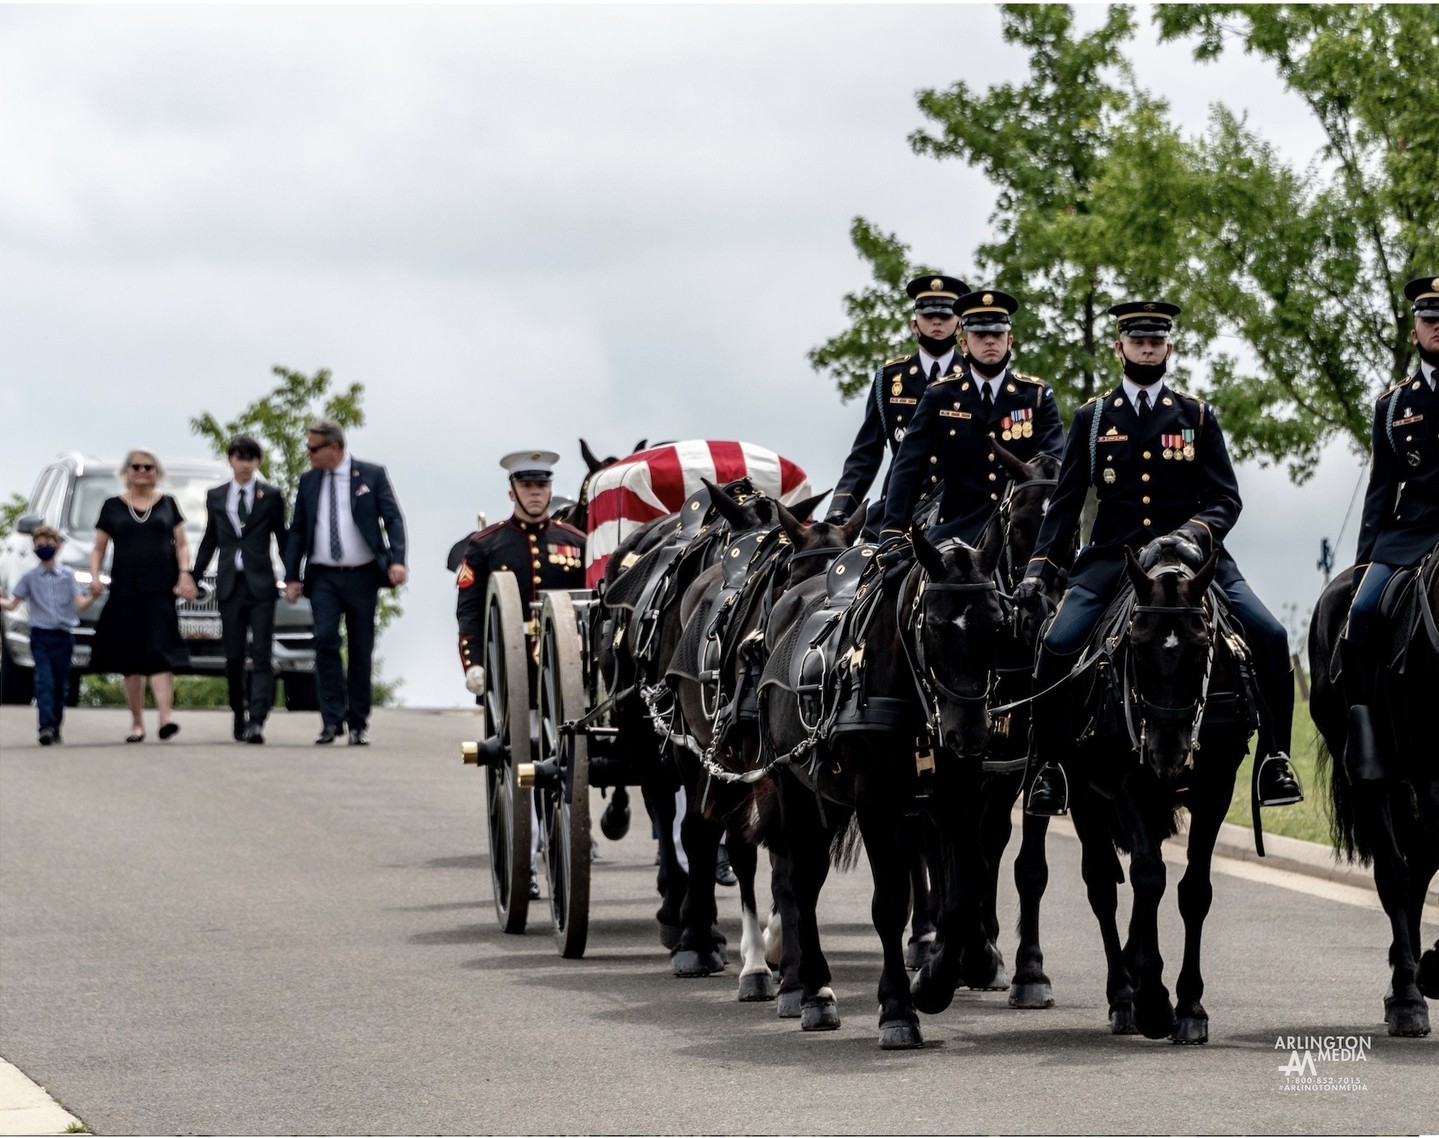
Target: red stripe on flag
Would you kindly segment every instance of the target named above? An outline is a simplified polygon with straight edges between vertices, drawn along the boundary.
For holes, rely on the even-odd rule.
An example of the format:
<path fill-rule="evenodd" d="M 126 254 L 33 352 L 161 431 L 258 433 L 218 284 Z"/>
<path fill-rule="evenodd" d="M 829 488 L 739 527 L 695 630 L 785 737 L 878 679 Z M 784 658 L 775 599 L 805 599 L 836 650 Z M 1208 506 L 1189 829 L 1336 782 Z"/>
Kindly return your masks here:
<path fill-rule="evenodd" d="M 707 445 L 716 469 L 715 481 L 717 485 L 723 485 L 744 477 L 748 474 L 748 465 L 741 443 L 732 441 L 709 441 Z"/>
<path fill-rule="evenodd" d="M 779 456 L 781 475 L 782 494 L 788 494 L 807 478 L 804 470 L 782 456 Z"/>

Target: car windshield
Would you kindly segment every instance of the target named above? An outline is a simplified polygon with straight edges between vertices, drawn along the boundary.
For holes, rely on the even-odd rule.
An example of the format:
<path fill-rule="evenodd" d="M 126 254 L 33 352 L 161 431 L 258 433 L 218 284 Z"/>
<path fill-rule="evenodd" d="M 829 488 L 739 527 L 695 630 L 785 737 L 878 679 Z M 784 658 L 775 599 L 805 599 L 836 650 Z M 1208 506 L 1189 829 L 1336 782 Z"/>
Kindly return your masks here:
<path fill-rule="evenodd" d="M 116 474 L 84 474 L 77 479 L 70 508 L 69 529 L 74 536 L 83 540 L 93 540 L 96 522 L 105 499 L 120 494 L 122 487 Z M 159 488 L 175 498 L 185 519 L 186 530 L 196 538 L 203 533 L 206 519 L 205 497 L 207 489 L 220 479 L 212 475 L 208 477 L 169 475 Z"/>

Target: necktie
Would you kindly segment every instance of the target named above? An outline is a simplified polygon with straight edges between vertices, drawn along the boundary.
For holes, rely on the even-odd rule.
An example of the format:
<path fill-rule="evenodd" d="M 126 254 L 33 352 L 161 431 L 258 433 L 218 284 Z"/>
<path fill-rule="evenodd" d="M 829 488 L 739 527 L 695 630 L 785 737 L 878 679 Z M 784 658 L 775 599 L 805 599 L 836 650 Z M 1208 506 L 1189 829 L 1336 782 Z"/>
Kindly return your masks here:
<path fill-rule="evenodd" d="M 939 370 L 937 361 L 932 363 L 929 372 L 929 382 L 934 383 L 938 376 Z"/>
<path fill-rule="evenodd" d="M 332 560 L 339 561 L 342 557 L 342 549 L 339 526 L 337 494 L 337 480 L 333 469 L 329 473 L 329 500 L 328 519 L 330 554 Z"/>
<path fill-rule="evenodd" d="M 981 384 L 983 399 L 984 409 L 987 418 L 992 413 L 994 400 L 990 385 L 987 383 Z"/>
<path fill-rule="evenodd" d="M 1147 426 L 1150 410 L 1150 400 L 1148 391 L 1141 389 L 1138 395 L 1138 418 L 1141 427 Z"/>
<path fill-rule="evenodd" d="M 242 527 L 248 522 L 250 512 L 246 490 L 242 486 L 238 492 L 237 514 L 241 523 Z"/>

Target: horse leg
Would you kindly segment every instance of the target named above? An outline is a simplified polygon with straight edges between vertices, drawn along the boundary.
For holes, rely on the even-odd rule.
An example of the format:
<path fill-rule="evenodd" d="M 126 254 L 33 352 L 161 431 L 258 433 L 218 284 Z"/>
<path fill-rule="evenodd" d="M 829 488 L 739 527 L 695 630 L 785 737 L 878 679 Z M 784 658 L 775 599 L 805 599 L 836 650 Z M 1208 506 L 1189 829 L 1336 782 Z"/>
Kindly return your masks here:
<path fill-rule="evenodd" d="M 1189 806 L 1190 820 L 1185 871 L 1177 887 L 1178 906 L 1185 928 L 1183 959 L 1176 983 L 1175 1027 L 1172 1038 L 1177 1044 L 1202 1044 L 1208 1041 L 1208 1015 L 1202 1003 L 1204 987 L 1201 965 L 1203 927 L 1212 903 L 1213 889 L 1211 880 L 1213 851 L 1233 790 L 1233 777 L 1208 781 L 1196 788 Z"/>
<path fill-rule="evenodd" d="M 1011 819 L 1013 796 L 1008 794 L 1008 781 L 989 777 L 980 782 L 979 854 L 982 860 L 975 864 L 970 880 L 978 885 L 979 918 L 985 941 L 982 951 L 967 954 L 960 969 L 966 986 L 973 990 L 1002 991 L 1010 988 L 1010 979 L 998 941 L 999 931 L 997 901 L 999 866 L 1012 832 Z"/>
<path fill-rule="evenodd" d="M 789 857 L 771 850 L 771 893 L 776 909 L 775 916 L 778 920 L 777 953 L 780 978 L 776 1012 L 780 1018 L 797 1018 L 801 1017 L 802 987 L 799 977 L 799 962 L 798 909 L 791 883 Z"/>
<path fill-rule="evenodd" d="M 731 827 L 728 831 L 728 846 L 732 868 L 737 876 L 741 907 L 741 951 L 742 963 L 739 981 L 738 1000 L 742 1002 L 770 1001 L 776 998 L 775 986 L 765 954 L 764 931 L 758 916 L 755 884 L 758 859 L 757 847 Z"/>
<path fill-rule="evenodd" d="M 1158 909 L 1164 893 L 1167 872 L 1162 856 L 1161 841 L 1141 806 L 1122 789 L 1119 800 L 1131 834 L 1130 876 L 1133 899 L 1126 948 L 1126 959 L 1134 980 L 1135 1024 L 1141 1034 L 1150 1039 L 1170 1038 L 1175 1028 L 1174 1008 L 1162 978 L 1163 964 L 1158 931 Z"/>
<path fill-rule="evenodd" d="M 663 899 L 655 917 L 660 925 L 660 940 L 668 950 L 674 950 L 682 933 L 682 909 L 688 885 L 688 874 L 681 867 L 674 844 L 673 830 L 676 810 L 674 788 L 666 779 L 647 778 L 641 788 L 646 807 L 658 834 L 659 867 L 657 875 L 657 889 Z"/>
<path fill-rule="evenodd" d="M 912 902 L 911 933 L 906 949 L 906 967 L 911 970 L 916 970 L 922 966 L 932 953 L 937 932 L 934 916 L 934 899 L 929 880 L 929 860 L 922 846 L 917 842 L 909 855 L 909 867 Z"/>
<path fill-rule="evenodd" d="M 1426 842 L 1421 838 L 1419 845 L 1428 850 L 1428 856 L 1422 868 L 1414 867 L 1412 885 L 1411 928 L 1415 941 L 1415 953 L 1419 959 L 1416 975 L 1416 983 L 1420 991 L 1430 999 L 1439 1000 L 1439 938 L 1432 947 L 1420 953 L 1419 937 L 1422 925 L 1424 906 L 1427 898 L 1429 885 L 1439 871 L 1439 852 L 1432 841 Z M 1420 817 L 1429 819 L 1430 833 L 1439 825 L 1439 779 L 1431 780 L 1427 790 L 1427 806 L 1420 791 Z"/>
<path fill-rule="evenodd" d="M 903 934 L 908 915 L 906 895 L 913 849 L 904 834 L 903 817 L 891 791 L 893 776 L 879 780 L 861 780 L 856 796 L 858 821 L 873 879 L 871 916 L 882 945 L 883 963 L 878 989 L 879 1003 L 879 1039 L 882 1050 L 921 1048 L 924 1043 L 911 993 L 903 946 Z"/>
<path fill-rule="evenodd" d="M 1009 1005 L 1016 1008 L 1039 1009 L 1053 1007 L 1054 1000 L 1051 982 L 1044 970 L 1039 935 L 1039 919 L 1040 903 L 1048 881 L 1048 871 L 1045 846 L 1048 824 L 1048 816 L 1027 814 L 1022 818 L 1021 843 L 1014 866 L 1014 879 L 1019 898 L 1018 945 L 1016 956 L 1016 970 L 1009 996 Z"/>
<path fill-rule="evenodd" d="M 813 790 L 782 774 L 780 796 L 786 844 L 789 851 L 790 880 L 795 904 L 798 947 L 798 976 L 801 988 L 801 1028 L 806 1031 L 835 1030 L 841 1023 L 835 996 L 830 986 L 831 974 L 822 949 L 818 930 L 817 902 L 829 869 L 830 830 L 823 824 Z M 832 816 L 845 813 L 840 807 L 830 804 L 826 811 Z"/>
<path fill-rule="evenodd" d="M 689 796 L 681 827 L 681 837 L 692 870 L 681 912 L 683 929 L 672 958 L 672 967 L 675 977 L 703 977 L 722 971 L 725 965 L 716 946 L 713 931 L 717 918 L 714 872 L 703 869 L 714 864 L 723 827 L 700 813 L 698 799 L 704 793 L 702 782 Z"/>
<path fill-rule="evenodd" d="M 1111 838 L 1098 819 L 1090 818 L 1088 798 L 1082 794 L 1073 803 L 1072 820 L 1081 843 L 1081 869 L 1089 903 L 1099 925 L 1107 967 L 1106 990 L 1111 1034 L 1128 1035 L 1137 1033 L 1132 982 L 1119 937 L 1117 922 L 1117 885 L 1123 881 L 1123 872 Z"/>

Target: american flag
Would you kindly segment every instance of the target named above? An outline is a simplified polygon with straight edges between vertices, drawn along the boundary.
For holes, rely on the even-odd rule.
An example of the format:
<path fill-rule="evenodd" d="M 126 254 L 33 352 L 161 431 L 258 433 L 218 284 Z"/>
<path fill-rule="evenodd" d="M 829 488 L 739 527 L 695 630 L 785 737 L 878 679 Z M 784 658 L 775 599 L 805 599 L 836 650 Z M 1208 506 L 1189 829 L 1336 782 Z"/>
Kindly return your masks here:
<path fill-rule="evenodd" d="M 747 476 L 757 489 L 789 506 L 813 495 L 805 470 L 772 450 L 742 441 L 691 440 L 662 445 L 633 454 L 598 472 L 591 481 L 586 550 L 586 587 L 592 588 L 602 579 L 608 559 L 624 538 L 646 522 L 678 511 L 691 494 L 702 488 L 701 477 L 719 485 Z"/>

